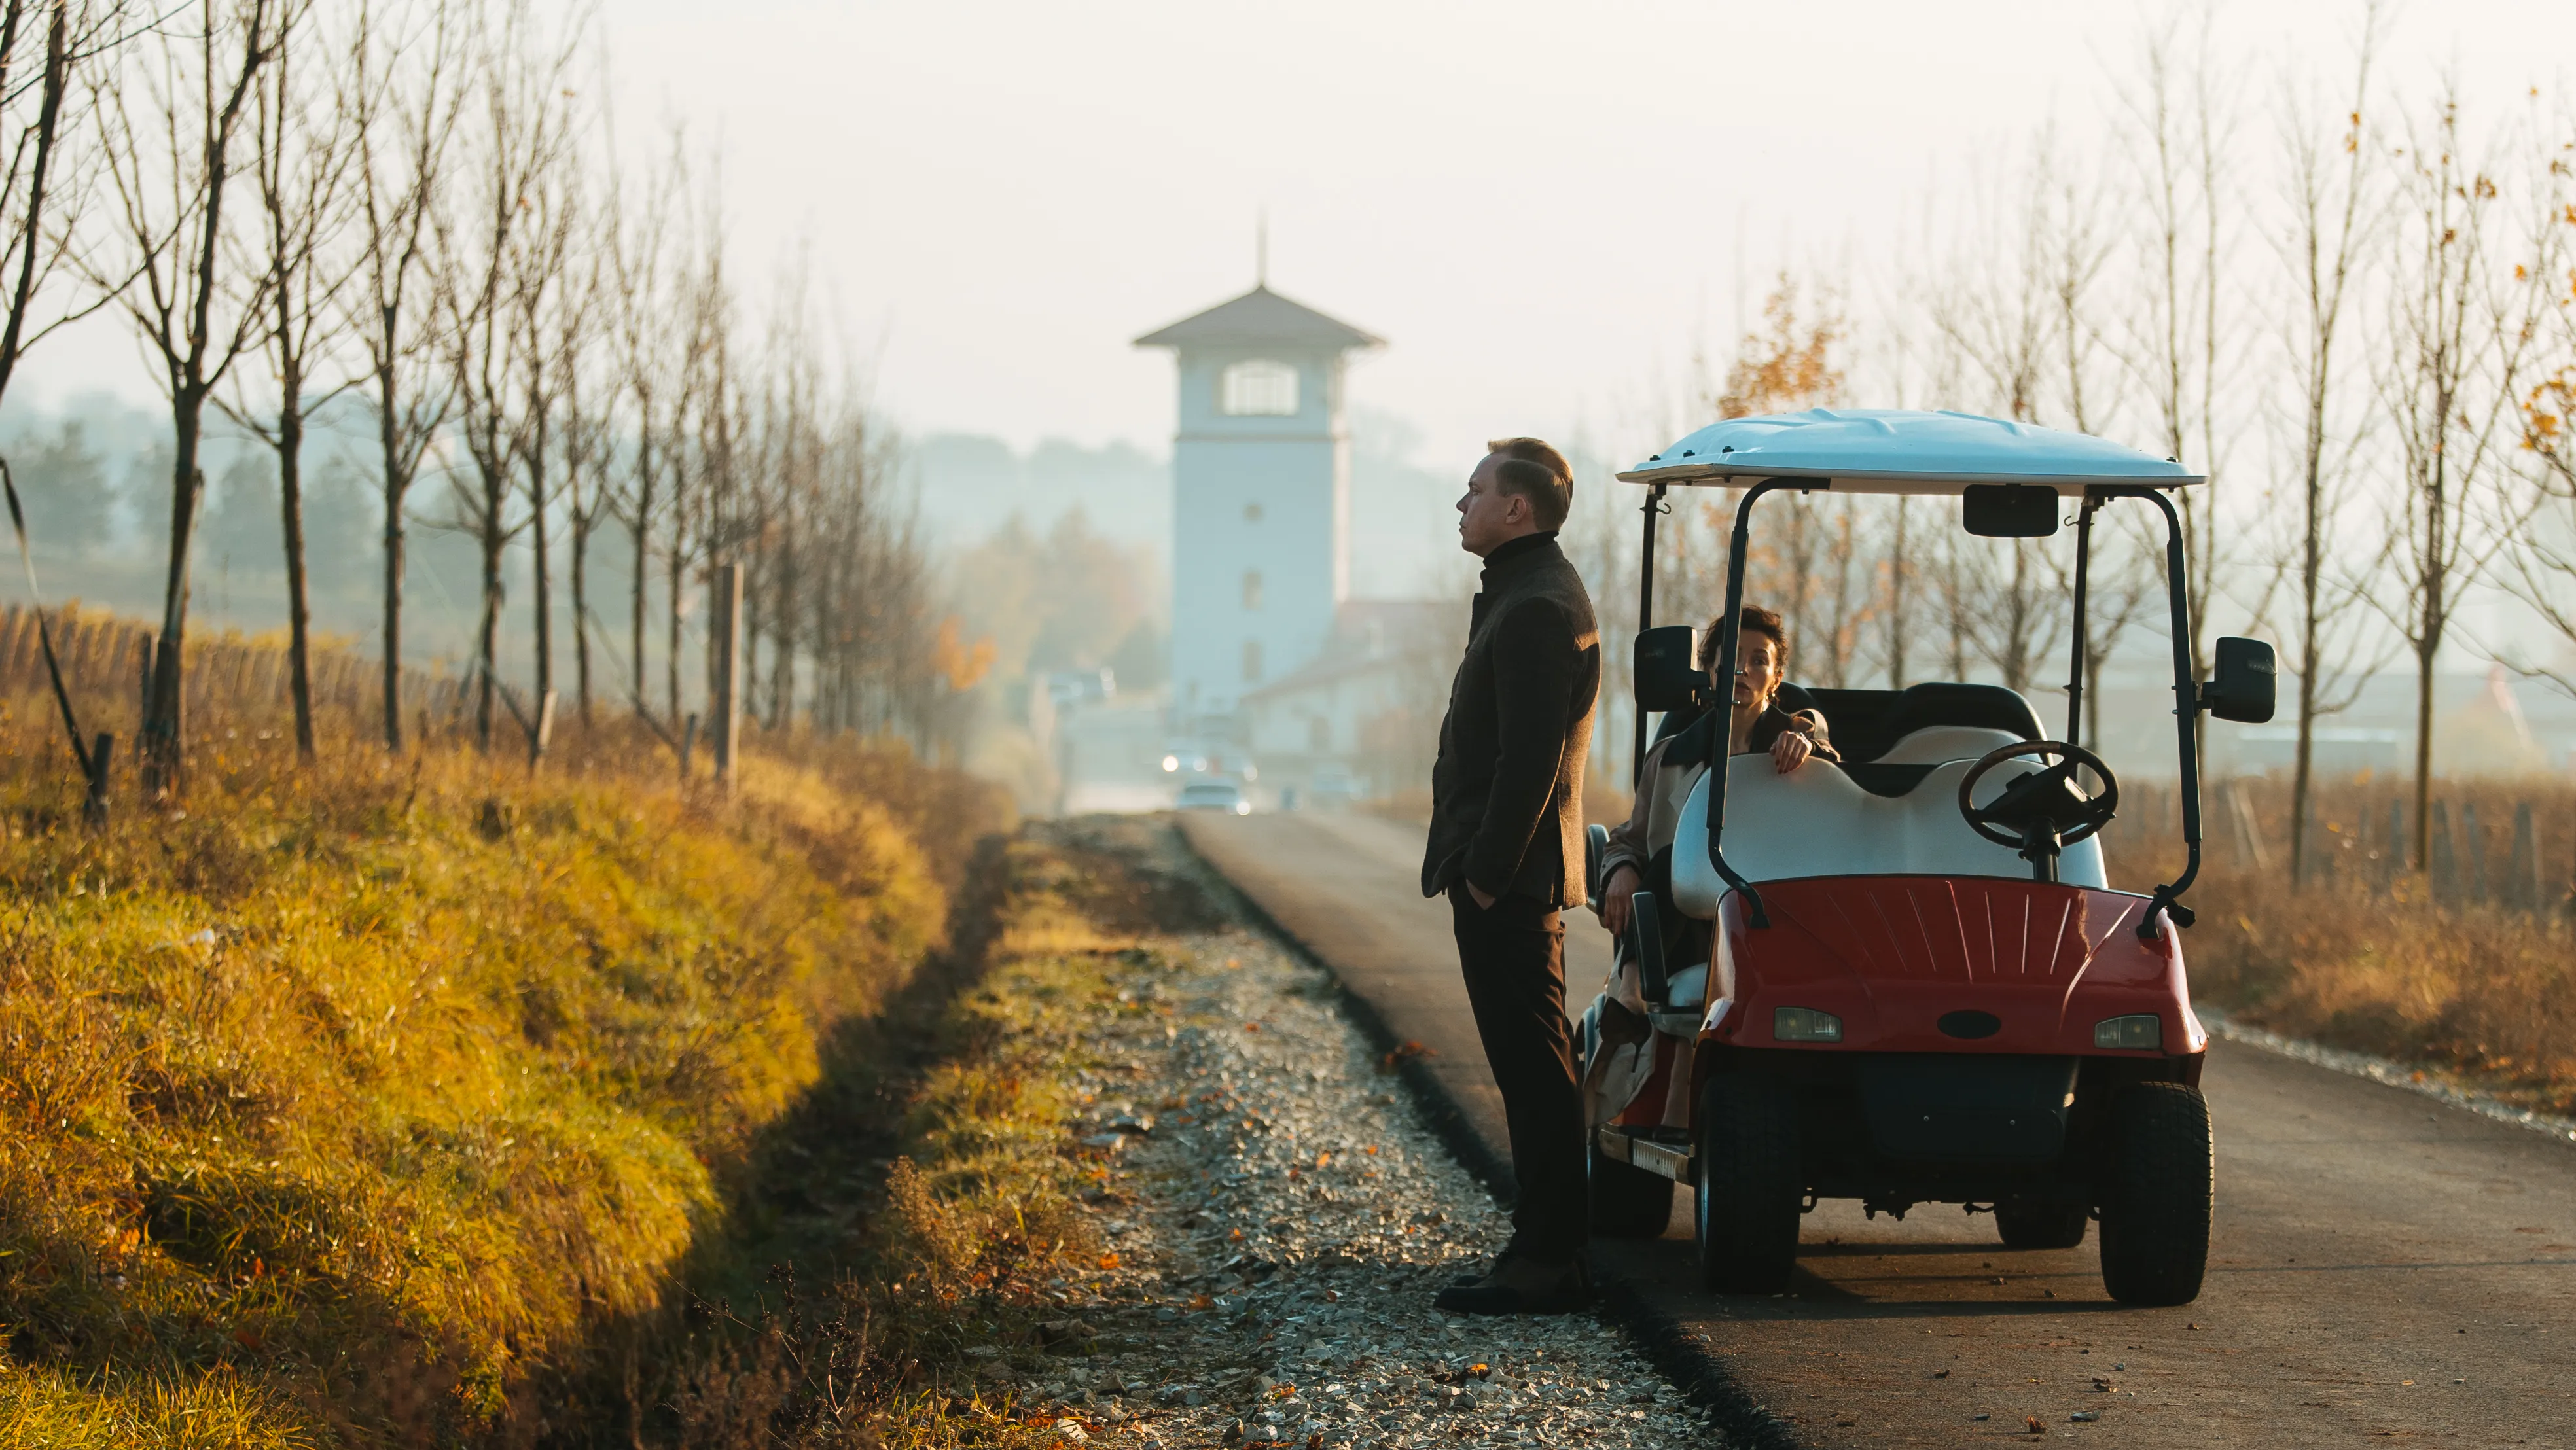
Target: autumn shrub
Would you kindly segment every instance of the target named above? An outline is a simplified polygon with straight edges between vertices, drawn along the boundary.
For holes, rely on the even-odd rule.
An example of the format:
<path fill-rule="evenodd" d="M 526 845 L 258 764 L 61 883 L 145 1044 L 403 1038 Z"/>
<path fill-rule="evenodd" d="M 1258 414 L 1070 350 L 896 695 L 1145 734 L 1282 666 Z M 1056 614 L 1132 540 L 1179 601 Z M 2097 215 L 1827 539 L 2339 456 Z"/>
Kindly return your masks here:
<path fill-rule="evenodd" d="M 2427 861 L 2414 848 L 2412 789 L 2406 781 L 2363 777 L 2321 782 L 2309 821 L 2308 868 L 2291 881 L 2288 782 L 2276 778 L 2227 781 L 2204 796 L 2205 860 L 2190 900 L 2199 917 L 2184 943 L 2195 994 L 2255 1026 L 2462 1075 L 2525 1105 L 2557 1113 L 2576 1112 L 2576 931 L 2571 931 L 2567 882 L 2576 871 L 2576 791 L 2551 779 L 2437 781 L 2436 847 Z M 2180 863 L 2170 791 L 2149 787 L 2109 839 L 2115 877 L 2166 880 Z"/>
<path fill-rule="evenodd" d="M 87 829 L 51 702 L 21 692 L 0 713 L 0 1444 L 228 1445 L 435 1443 L 507 1434 L 532 1371 L 583 1351 L 589 1328 L 659 1302 L 684 1256 L 723 1222 L 725 1173 L 819 1078 L 826 1035 L 900 991 L 944 931 L 949 886 L 974 837 L 1006 824 L 992 795 L 880 745 L 752 735 L 732 800 L 678 777 L 672 754 L 631 724 L 566 729 L 542 772 L 439 727 L 413 752 L 389 758 L 354 720 L 331 720 L 320 759 L 299 764 L 268 700 L 197 710 L 184 797 L 160 809 L 123 795 L 107 828 Z"/>

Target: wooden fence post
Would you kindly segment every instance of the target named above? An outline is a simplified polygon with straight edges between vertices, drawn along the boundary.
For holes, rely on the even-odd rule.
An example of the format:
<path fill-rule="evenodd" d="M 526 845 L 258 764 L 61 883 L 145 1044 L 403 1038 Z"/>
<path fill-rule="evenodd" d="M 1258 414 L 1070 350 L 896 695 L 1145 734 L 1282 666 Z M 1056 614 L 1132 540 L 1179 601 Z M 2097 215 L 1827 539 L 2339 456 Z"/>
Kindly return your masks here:
<path fill-rule="evenodd" d="M 2402 800 L 2392 798 L 2389 806 L 2387 834 L 2382 849 L 2381 885 L 2384 890 L 2392 890 L 2397 879 L 2404 872 L 2406 863 L 2406 839 L 2404 828 Z"/>
<path fill-rule="evenodd" d="M 549 688 L 541 695 L 533 727 L 529 734 L 529 765 L 532 773 L 537 769 L 548 750 L 557 712 L 558 692 Z"/>
<path fill-rule="evenodd" d="M 2446 903 L 2456 899 L 2458 883 L 2458 875 L 2447 802 L 2435 801 L 2431 806 L 2430 831 L 2430 869 L 2434 899 Z"/>
<path fill-rule="evenodd" d="M 109 789 L 115 742 L 114 734 L 103 731 L 96 734 L 91 755 L 92 771 L 84 804 L 84 818 L 91 827 L 104 827 L 109 822 Z"/>
<path fill-rule="evenodd" d="M 716 783 L 720 793 L 729 795 L 733 788 L 733 768 L 739 741 L 741 666 L 741 627 L 742 573 L 739 564 L 723 564 L 715 569 L 710 639 L 714 651 L 710 733 Z"/>
<path fill-rule="evenodd" d="M 2536 910 L 2540 903 L 2539 877 L 2533 804 L 2527 799 L 2516 802 L 2511 853 L 2503 894 L 2503 904 L 2510 909 L 2527 913 Z"/>
<path fill-rule="evenodd" d="M 2467 901 L 2473 904 L 2485 904 L 2489 895 L 2489 887 L 2485 841 L 2475 802 L 2471 800 L 2462 804 L 2462 831 L 2467 860 Z"/>

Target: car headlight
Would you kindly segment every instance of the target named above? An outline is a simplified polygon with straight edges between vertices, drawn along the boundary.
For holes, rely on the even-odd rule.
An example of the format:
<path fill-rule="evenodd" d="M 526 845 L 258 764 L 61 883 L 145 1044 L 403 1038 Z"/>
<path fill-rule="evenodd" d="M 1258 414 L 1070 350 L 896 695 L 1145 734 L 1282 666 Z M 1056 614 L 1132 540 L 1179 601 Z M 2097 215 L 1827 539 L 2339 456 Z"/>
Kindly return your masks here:
<path fill-rule="evenodd" d="M 1180 763 L 1177 755 L 1167 754 L 1161 760 L 1161 769 L 1167 773 L 1177 772 Z"/>
<path fill-rule="evenodd" d="M 1249 800 L 1237 800 L 1234 810 L 1237 815 L 1249 815 L 1252 810 Z"/>
<path fill-rule="evenodd" d="M 1837 1016 L 1819 1010 L 1800 1007 L 1779 1007 L 1774 1012 L 1774 1035 L 1776 1040 L 1802 1042 L 1839 1042 L 1842 1038 L 1842 1024 Z"/>
<path fill-rule="evenodd" d="M 2153 1013 L 2121 1016 L 2098 1022 L 2094 1030 L 2094 1042 L 2098 1049 L 2161 1050 L 2161 1019 Z"/>

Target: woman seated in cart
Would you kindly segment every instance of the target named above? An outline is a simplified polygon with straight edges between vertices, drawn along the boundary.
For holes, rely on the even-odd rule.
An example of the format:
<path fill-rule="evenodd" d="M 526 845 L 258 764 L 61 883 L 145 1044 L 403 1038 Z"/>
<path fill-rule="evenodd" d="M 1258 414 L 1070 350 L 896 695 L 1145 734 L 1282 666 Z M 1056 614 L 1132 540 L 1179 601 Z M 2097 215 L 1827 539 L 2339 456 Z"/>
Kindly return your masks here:
<path fill-rule="evenodd" d="M 1645 758 L 1630 818 L 1610 830 L 1608 849 L 1603 855 L 1599 916 L 1608 930 L 1619 937 L 1627 933 L 1632 898 L 1639 889 L 1661 890 L 1678 819 L 1690 794 L 1711 763 L 1714 711 L 1674 728 L 1670 723 Z M 1769 752 L 1779 773 L 1792 774 L 1812 758 L 1836 759 L 1825 718 L 1814 708 L 1791 709 L 1781 699 L 1789 648 L 1782 616 L 1759 605 L 1745 605 L 1740 614 L 1739 664 L 1732 686 L 1729 756 Z M 1698 667 L 1713 671 L 1722 621 L 1712 621 L 1699 643 Z M 1614 998 L 1642 1013 L 1633 966 L 1626 969 L 1627 984 Z"/>

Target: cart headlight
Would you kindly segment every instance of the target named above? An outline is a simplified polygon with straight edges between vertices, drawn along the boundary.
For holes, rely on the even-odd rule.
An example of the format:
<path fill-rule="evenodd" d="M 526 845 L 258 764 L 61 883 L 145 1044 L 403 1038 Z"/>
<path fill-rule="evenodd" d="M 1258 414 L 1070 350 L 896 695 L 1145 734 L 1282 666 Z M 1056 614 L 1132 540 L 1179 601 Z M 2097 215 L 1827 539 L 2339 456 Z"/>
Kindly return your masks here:
<path fill-rule="evenodd" d="M 2161 1020 L 2156 1014 L 2117 1016 L 2097 1023 L 2094 1033 L 2095 1047 L 2107 1049 L 2161 1050 Z"/>
<path fill-rule="evenodd" d="M 1842 1040 L 1842 1025 L 1838 1017 L 1822 1011 L 1800 1007 L 1781 1007 L 1774 1010 L 1774 1034 L 1776 1040 L 1802 1042 L 1837 1042 Z"/>

